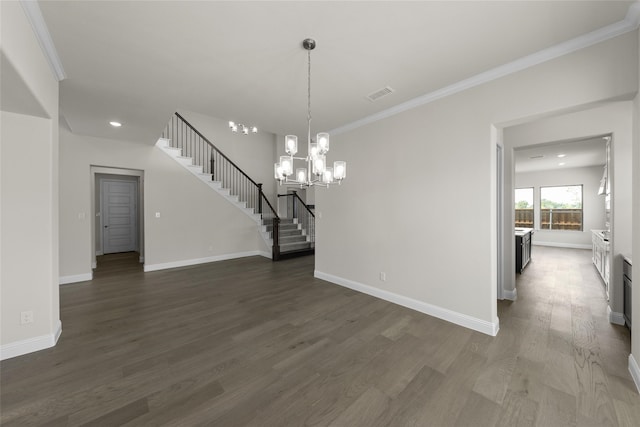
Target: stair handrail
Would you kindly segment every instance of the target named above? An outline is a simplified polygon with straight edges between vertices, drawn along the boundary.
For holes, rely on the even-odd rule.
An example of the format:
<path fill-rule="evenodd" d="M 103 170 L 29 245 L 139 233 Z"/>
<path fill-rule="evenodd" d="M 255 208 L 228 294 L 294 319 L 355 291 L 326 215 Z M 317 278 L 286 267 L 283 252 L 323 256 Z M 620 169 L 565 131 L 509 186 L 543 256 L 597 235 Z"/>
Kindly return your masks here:
<path fill-rule="evenodd" d="M 309 214 L 315 218 L 315 214 L 314 213 L 305 202 L 301 199 L 299 195 L 295 191 L 292 193 L 282 194 L 278 194 L 277 196 L 278 198 L 283 197 L 292 197 L 292 196 L 298 199 L 298 200 L 304 207 L 308 212 Z"/>
<path fill-rule="evenodd" d="M 174 114 L 179 118 L 194 132 L 206 142 L 210 145 L 225 159 L 251 182 L 256 186 L 258 186 L 258 184 L 230 159 L 214 144 L 194 127 L 181 115 L 177 112 Z"/>
<path fill-rule="evenodd" d="M 214 153 L 222 159 L 233 169 L 246 179 L 247 184 L 242 184 L 235 178 L 230 178 L 223 169 L 221 180 L 224 181 L 225 174 L 230 180 L 229 185 L 237 190 L 239 195 L 243 194 L 247 196 L 248 187 L 245 186 L 253 185 L 257 193 L 257 203 L 254 208 L 263 220 L 267 217 L 273 222 L 272 237 L 272 259 L 275 261 L 280 258 L 279 239 L 279 228 L 280 218 L 270 202 L 262 190 L 262 183 L 257 183 L 214 144 L 179 113 L 175 111 L 174 115 L 180 122 L 186 126 L 188 131 L 193 132 L 200 140 L 209 145 L 210 149 L 204 151 Z M 171 120 L 163 132 L 163 138 L 166 133 L 167 139 L 172 140 L 170 136 L 176 136 L 176 145 L 180 140 L 180 144 L 194 143 L 192 139 L 184 134 L 178 133 L 169 133 L 170 129 L 175 132 L 173 121 Z M 216 172 L 214 172 L 214 160 L 212 156 L 206 161 L 211 163 L 211 169 L 212 179 L 214 179 Z M 265 201 L 269 209 L 266 213 L 263 209 Z M 180 137 L 190 139 L 184 142 Z M 203 162 L 204 160 L 202 156 L 198 156 Z M 246 198 L 248 204 L 250 198 Z M 255 195 L 256 193 L 248 192 Z M 202 154 L 199 150 L 198 153 Z"/>

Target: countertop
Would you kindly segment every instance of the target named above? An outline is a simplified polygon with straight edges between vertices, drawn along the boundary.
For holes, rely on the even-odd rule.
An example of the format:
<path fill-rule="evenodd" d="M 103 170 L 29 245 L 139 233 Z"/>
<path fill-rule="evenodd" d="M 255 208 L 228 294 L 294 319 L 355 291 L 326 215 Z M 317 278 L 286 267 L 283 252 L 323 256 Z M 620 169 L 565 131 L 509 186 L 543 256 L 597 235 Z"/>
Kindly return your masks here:
<path fill-rule="evenodd" d="M 516 227 L 515 230 L 515 235 L 518 236 L 523 236 L 529 233 L 533 232 L 534 229 L 532 228 L 528 228 Z"/>
<path fill-rule="evenodd" d="M 591 232 L 594 234 L 595 234 L 606 242 L 610 241 L 609 240 L 609 232 L 606 230 L 593 230 L 592 228 Z"/>

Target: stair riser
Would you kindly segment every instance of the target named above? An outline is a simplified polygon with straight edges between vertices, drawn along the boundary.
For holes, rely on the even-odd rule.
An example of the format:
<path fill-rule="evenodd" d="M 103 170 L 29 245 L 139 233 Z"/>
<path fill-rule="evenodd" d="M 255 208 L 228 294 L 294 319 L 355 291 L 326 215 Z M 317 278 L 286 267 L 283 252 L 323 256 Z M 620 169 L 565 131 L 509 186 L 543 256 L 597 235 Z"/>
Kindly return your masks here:
<path fill-rule="evenodd" d="M 301 232 L 302 230 L 299 229 L 297 225 L 294 227 L 281 227 L 279 228 L 280 232 L 281 233 L 285 231 Z M 271 225 L 266 225 L 267 231 L 273 231 L 273 226 Z"/>
<path fill-rule="evenodd" d="M 306 236 L 300 235 L 298 236 L 280 236 L 279 240 L 281 244 L 282 243 L 289 243 L 302 242 L 306 242 Z"/>
<path fill-rule="evenodd" d="M 301 235 L 302 230 L 294 229 L 296 230 L 280 230 L 279 233 L 281 237 L 300 235 Z"/>
<path fill-rule="evenodd" d="M 281 228 L 283 225 L 293 225 L 297 226 L 299 224 L 294 223 L 293 220 L 289 219 L 282 219 L 280 220 L 280 224 Z M 266 219 L 261 222 L 265 225 L 271 225 L 273 224 L 273 220 L 271 219 Z"/>
<path fill-rule="evenodd" d="M 298 250 L 306 249 L 310 249 L 311 247 L 310 243 L 305 243 L 284 244 L 280 244 L 280 251 L 283 252 Z"/>

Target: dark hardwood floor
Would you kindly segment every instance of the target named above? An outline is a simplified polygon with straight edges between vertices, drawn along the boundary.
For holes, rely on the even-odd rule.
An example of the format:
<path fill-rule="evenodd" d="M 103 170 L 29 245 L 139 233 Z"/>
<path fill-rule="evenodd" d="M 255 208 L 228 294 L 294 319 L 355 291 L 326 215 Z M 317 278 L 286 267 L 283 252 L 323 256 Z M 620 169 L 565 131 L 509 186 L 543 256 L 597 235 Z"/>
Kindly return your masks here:
<path fill-rule="evenodd" d="M 255 257 L 143 274 L 135 253 L 100 257 L 94 281 L 61 286 L 61 314 L 64 331 L 56 347 L 1 362 L 1 422 L 3 426 L 51 425 L 142 426 L 304 426 L 640 426 L 640 398 L 626 368 L 630 346 L 628 329 L 608 323 L 603 288 L 590 261 L 590 251 L 534 247 L 532 262 L 518 279 L 518 301 L 498 303 L 501 330 L 497 337 L 491 337 L 313 278 L 313 256 L 275 263 Z"/>

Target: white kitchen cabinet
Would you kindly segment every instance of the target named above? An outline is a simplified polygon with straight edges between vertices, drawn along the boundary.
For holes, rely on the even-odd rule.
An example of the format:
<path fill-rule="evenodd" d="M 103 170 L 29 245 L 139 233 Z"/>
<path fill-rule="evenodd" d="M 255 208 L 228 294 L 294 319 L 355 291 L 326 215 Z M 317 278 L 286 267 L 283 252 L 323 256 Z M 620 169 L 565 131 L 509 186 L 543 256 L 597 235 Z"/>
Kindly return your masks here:
<path fill-rule="evenodd" d="M 608 298 L 609 295 L 609 275 L 610 253 L 610 245 L 605 231 L 601 230 L 592 230 L 592 260 L 603 281 Z"/>

